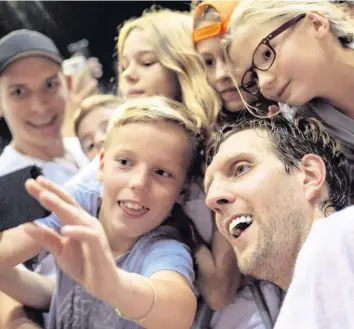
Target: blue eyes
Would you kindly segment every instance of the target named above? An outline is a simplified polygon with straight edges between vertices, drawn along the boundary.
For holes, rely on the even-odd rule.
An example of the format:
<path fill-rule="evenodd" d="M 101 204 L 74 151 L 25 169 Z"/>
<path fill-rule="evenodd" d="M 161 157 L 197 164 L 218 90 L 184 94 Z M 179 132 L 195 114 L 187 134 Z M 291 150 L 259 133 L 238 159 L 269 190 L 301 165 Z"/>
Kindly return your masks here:
<path fill-rule="evenodd" d="M 121 167 L 129 167 L 133 165 L 131 161 L 128 160 L 123 158 L 120 158 L 116 160 L 120 166 Z M 161 169 L 157 169 L 153 172 L 162 177 L 173 177 L 173 175 L 165 170 Z"/>
<path fill-rule="evenodd" d="M 250 171 L 251 167 L 251 165 L 247 164 L 237 164 L 233 166 L 232 172 L 233 176 L 235 176 L 237 177 L 242 175 Z"/>

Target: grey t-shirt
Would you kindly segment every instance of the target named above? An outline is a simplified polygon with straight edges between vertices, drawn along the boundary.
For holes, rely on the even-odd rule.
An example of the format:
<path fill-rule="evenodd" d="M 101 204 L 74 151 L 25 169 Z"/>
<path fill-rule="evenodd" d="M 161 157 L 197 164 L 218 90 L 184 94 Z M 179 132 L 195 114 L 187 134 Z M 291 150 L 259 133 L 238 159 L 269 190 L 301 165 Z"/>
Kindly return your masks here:
<path fill-rule="evenodd" d="M 58 268 L 56 287 L 52 300 L 47 328 L 52 329 L 111 329 L 115 328 L 120 329 L 134 329 L 143 328 L 134 322 L 128 321 L 118 316 L 113 306 L 92 296 L 62 271 Z M 193 266 L 193 261 L 188 247 L 182 243 L 169 237 L 176 235 L 176 229 L 166 226 L 162 226 L 142 236 L 127 255 L 116 259 L 116 266 L 130 273 L 137 273 L 143 276 L 148 277 L 159 271 L 166 270 L 170 270 L 179 273 L 185 277 L 192 287 L 195 277 Z M 99 200 L 96 183 L 92 181 L 92 185 L 88 184 L 75 191 L 75 198 L 91 215 L 95 216 L 99 205 Z M 56 230 L 60 228 L 61 224 L 53 215 L 38 221 Z"/>

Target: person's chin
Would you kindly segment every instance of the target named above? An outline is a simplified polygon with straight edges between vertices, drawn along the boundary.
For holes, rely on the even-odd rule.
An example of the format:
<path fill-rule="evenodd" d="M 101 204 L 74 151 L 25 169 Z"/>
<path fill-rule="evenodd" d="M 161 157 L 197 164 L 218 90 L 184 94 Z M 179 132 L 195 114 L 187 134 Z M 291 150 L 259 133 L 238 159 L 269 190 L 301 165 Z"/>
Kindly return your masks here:
<path fill-rule="evenodd" d="M 304 105 L 308 103 L 316 97 L 310 97 L 304 93 L 298 93 L 297 95 L 295 94 L 289 94 L 289 95 L 285 101 L 286 104 L 293 107 L 299 107 Z"/>
<path fill-rule="evenodd" d="M 241 99 L 237 100 L 234 100 L 226 102 L 225 100 L 224 105 L 224 106 L 226 110 L 233 113 L 238 112 L 244 109 L 245 107 Z"/>

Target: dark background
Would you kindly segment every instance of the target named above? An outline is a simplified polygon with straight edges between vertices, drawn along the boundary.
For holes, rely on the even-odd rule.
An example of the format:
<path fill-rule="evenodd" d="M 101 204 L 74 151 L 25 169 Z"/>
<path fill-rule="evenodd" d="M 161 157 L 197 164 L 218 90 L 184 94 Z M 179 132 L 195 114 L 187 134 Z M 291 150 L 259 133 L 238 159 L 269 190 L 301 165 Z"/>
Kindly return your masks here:
<path fill-rule="evenodd" d="M 68 44 L 84 38 L 89 41 L 89 49 L 91 55 L 99 58 L 103 65 L 104 73 L 104 80 L 108 80 L 115 75 L 112 63 L 115 56 L 115 39 L 117 36 L 117 27 L 125 20 L 132 17 L 140 16 L 144 10 L 154 5 L 181 10 L 189 10 L 190 6 L 190 1 L 0 1 L 0 38 L 11 31 L 22 28 L 26 28 L 39 31 L 49 36 L 56 44 L 64 57 L 68 57 L 69 53 L 67 49 Z"/>
<path fill-rule="evenodd" d="M 140 16 L 145 9 L 149 8 L 153 5 L 180 10 L 190 10 L 190 1 L 181 1 L 0 1 L 0 38 L 12 31 L 23 28 L 36 30 L 43 33 L 52 38 L 64 57 L 71 56 L 67 48 L 68 44 L 83 39 L 88 39 L 91 56 L 98 57 L 103 65 L 103 76 L 101 81 L 106 90 L 113 90 L 115 86 L 115 78 L 116 74 L 115 67 L 115 40 L 117 36 L 117 27 L 128 18 Z M 0 154 L 4 146 L 9 142 L 10 134 L 2 118 L 0 120 Z"/>

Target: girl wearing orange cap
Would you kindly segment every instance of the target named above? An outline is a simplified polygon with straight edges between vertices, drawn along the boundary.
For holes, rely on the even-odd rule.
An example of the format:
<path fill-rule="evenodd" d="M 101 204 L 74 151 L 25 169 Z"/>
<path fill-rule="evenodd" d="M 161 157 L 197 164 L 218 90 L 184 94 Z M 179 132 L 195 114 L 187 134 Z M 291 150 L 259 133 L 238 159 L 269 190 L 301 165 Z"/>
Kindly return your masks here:
<path fill-rule="evenodd" d="M 223 105 L 222 109 L 219 114 L 219 120 L 221 123 L 231 121 L 237 117 L 237 113 L 245 108 L 243 100 L 242 100 L 229 72 L 229 68 L 224 55 L 223 45 L 222 41 L 228 25 L 229 20 L 233 11 L 238 3 L 238 1 L 217 1 L 203 1 L 196 6 L 193 13 L 194 19 L 194 28 L 192 37 L 197 51 L 203 60 L 206 69 L 207 79 L 210 85 L 217 93 L 222 101 Z M 262 98 L 256 97 L 242 90 L 240 90 L 244 99 L 248 103 L 265 110 L 272 103 Z"/>
<path fill-rule="evenodd" d="M 228 23 L 232 13 L 239 1 L 223 1 L 211 0 L 199 3 L 195 8 L 193 12 L 194 20 L 193 41 L 197 51 L 203 60 L 205 65 L 207 75 L 207 79 L 211 87 L 217 92 L 221 99 L 223 104 L 223 108 L 219 115 L 219 123 L 229 122 L 236 118 L 245 109 L 244 104 L 233 81 L 229 72 L 229 68 L 224 55 L 222 40 L 227 28 Z M 245 278 L 241 285 L 233 300 L 230 304 L 223 308 L 221 312 L 214 313 L 211 322 L 211 328 L 224 329 L 234 328 L 240 329 L 245 328 L 272 328 L 279 311 L 280 305 L 280 290 L 273 285 L 267 282 L 258 282 L 249 278 Z M 258 98 L 244 91 L 241 91 L 243 98 L 249 103 L 255 106 L 259 106 L 265 110 L 271 103 L 263 99 L 261 104 Z"/>

